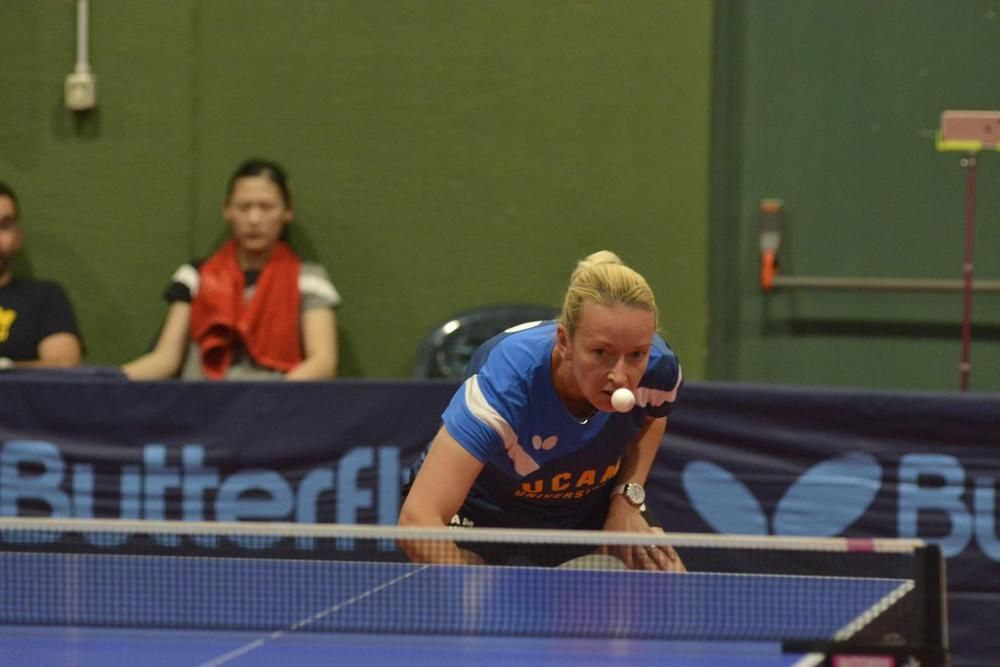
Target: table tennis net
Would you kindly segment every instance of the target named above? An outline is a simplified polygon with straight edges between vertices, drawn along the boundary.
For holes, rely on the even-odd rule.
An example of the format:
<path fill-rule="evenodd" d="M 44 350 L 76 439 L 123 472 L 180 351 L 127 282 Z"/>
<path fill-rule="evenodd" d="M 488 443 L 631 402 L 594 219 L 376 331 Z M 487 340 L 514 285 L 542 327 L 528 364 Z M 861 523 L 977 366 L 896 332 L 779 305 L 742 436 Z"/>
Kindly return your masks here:
<path fill-rule="evenodd" d="M 536 636 L 692 640 L 855 641 L 909 644 L 941 641 L 943 574 L 938 552 L 916 541 L 784 538 L 670 534 L 642 536 L 608 532 L 465 529 L 400 529 L 396 527 L 245 523 L 0 518 L 0 624 L 358 633 Z M 619 555 L 667 545 L 674 547 L 688 569 L 686 573 L 628 570 Z M 400 546 L 419 544 L 429 561 L 455 554 L 455 545 L 494 565 L 464 565 L 411 562 Z"/>

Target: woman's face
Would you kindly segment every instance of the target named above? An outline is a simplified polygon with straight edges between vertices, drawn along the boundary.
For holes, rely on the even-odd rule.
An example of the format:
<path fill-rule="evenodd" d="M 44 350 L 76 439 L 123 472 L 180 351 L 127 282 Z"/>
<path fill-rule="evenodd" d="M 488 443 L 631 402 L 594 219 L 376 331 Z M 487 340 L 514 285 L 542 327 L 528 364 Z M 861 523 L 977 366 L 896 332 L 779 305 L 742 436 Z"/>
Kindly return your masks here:
<path fill-rule="evenodd" d="M 242 177 L 236 181 L 224 210 L 224 218 L 231 225 L 232 235 L 244 253 L 256 255 L 269 251 L 278 241 L 285 225 L 291 222 L 294 216 L 292 209 L 288 207 L 278 186 L 265 176 Z"/>
<path fill-rule="evenodd" d="M 582 398 L 601 411 L 612 412 L 611 396 L 616 388 L 626 387 L 635 392 L 647 366 L 655 330 L 655 317 L 651 311 L 619 305 L 610 306 L 588 303 L 583 309 L 575 333 L 569 339 L 561 326 L 559 330 L 559 344 L 564 346 L 563 359 L 569 363 L 571 372 Z"/>

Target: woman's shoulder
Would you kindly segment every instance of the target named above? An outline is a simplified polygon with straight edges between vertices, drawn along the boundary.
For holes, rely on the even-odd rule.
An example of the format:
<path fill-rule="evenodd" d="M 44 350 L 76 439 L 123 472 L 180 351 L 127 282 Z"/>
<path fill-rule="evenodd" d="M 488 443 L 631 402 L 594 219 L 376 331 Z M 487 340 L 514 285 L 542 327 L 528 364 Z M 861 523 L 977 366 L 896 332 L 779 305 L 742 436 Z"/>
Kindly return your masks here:
<path fill-rule="evenodd" d="M 300 268 L 299 273 L 300 277 L 305 276 L 316 276 L 328 281 L 330 280 L 329 275 L 324 266 L 318 262 L 310 260 L 302 260 L 300 263 Z"/>
<path fill-rule="evenodd" d="M 310 307 L 322 306 L 333 307 L 339 306 L 341 302 L 341 296 L 331 281 L 325 268 L 317 262 L 303 260 L 300 264 L 298 285 L 300 293 L 310 303 Z"/>
<path fill-rule="evenodd" d="M 657 335 L 654 339 L 654 344 L 651 352 L 648 366 L 641 383 L 645 387 L 657 390 L 663 390 L 671 393 L 668 399 L 671 403 L 682 382 L 682 370 L 678 357 L 661 336 Z"/>
<path fill-rule="evenodd" d="M 194 259 L 180 265 L 171 276 L 171 282 L 176 283 L 180 283 L 186 286 L 190 289 L 196 289 L 199 281 L 199 270 L 203 262 L 203 259 Z"/>
<path fill-rule="evenodd" d="M 477 349 L 469 365 L 470 374 L 487 365 L 496 371 L 502 370 L 505 375 L 531 377 L 541 367 L 548 367 L 555 338 L 555 322 L 538 322 L 512 328 L 500 333 L 484 343 Z"/>
<path fill-rule="evenodd" d="M 654 335 L 651 356 L 654 359 L 665 359 L 668 363 L 680 365 L 676 354 L 667 341 L 658 333 Z"/>
<path fill-rule="evenodd" d="M 183 301 L 190 302 L 199 291 L 200 279 L 199 270 L 202 260 L 193 260 L 179 266 L 172 275 L 164 295 L 168 302 Z"/>

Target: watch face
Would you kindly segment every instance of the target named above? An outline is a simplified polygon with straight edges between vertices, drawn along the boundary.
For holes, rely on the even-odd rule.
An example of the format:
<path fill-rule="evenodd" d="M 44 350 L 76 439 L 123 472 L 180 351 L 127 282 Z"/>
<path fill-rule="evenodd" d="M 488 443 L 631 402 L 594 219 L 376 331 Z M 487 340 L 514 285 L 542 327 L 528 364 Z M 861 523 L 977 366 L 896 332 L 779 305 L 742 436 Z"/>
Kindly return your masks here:
<path fill-rule="evenodd" d="M 645 493 L 643 488 L 639 484 L 630 483 L 625 486 L 624 493 L 627 499 L 631 504 L 638 506 L 643 504 L 645 500 Z"/>

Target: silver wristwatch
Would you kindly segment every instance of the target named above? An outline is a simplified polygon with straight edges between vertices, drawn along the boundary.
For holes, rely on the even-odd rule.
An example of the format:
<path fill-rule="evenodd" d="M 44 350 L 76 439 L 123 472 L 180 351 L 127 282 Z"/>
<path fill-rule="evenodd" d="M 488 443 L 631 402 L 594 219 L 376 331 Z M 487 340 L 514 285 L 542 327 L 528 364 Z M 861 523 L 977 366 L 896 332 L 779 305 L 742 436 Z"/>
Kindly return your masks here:
<path fill-rule="evenodd" d="M 612 494 L 620 494 L 632 505 L 638 508 L 642 509 L 644 504 L 646 495 L 644 489 L 640 484 L 633 482 L 622 483 L 612 489 Z"/>

